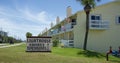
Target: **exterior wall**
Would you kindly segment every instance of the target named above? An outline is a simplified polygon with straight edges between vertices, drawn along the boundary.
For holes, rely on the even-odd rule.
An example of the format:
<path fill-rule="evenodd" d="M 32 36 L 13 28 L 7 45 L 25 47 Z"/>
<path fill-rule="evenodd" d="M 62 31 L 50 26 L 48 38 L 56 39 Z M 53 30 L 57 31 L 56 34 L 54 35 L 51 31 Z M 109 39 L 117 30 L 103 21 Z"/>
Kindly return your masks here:
<path fill-rule="evenodd" d="M 118 50 L 118 48 L 120 45 L 120 37 L 119 39 L 120 35 L 120 31 L 119 27 L 120 29 L 120 24 L 116 24 L 116 16 L 120 16 L 120 2 L 112 2 L 114 3 L 109 3 L 95 8 L 95 9 L 92 10 L 91 14 L 100 14 L 102 18 L 102 20 L 106 20 L 109 21 L 109 25 L 110 24 L 108 29 L 104 30 L 89 30 L 88 38 L 87 49 L 90 50 L 94 50 L 100 52 L 104 52 L 104 53 L 109 50 L 109 46 L 112 46 L 113 48 L 113 50 Z M 77 24 L 74 29 L 74 41 L 75 43 L 74 42 L 75 47 L 83 48 L 84 39 L 85 33 L 85 25 L 86 19 L 85 14 L 82 10 L 82 12 L 78 12 L 77 17 Z"/>
<path fill-rule="evenodd" d="M 99 30 L 101 31 L 97 30 L 99 31 L 94 30 L 90 30 L 89 34 L 88 43 L 88 49 L 92 49 L 100 52 L 104 52 L 108 51 L 110 46 L 114 47 L 113 48 L 113 50 L 118 50 L 118 48 L 120 45 L 120 38 L 119 40 L 120 34 L 119 35 L 120 30 L 119 27 L 120 29 L 120 25 L 116 24 L 116 16 L 120 16 L 120 2 L 116 2 L 114 3 L 105 5 L 105 6 L 98 7 L 97 9 L 93 10 L 91 14 L 101 14 L 102 16 L 102 20 L 108 20 L 110 24 L 109 29 L 105 30 Z M 100 45 L 95 45 L 98 44 Z M 93 47 L 94 46 L 96 47 Z"/>
<path fill-rule="evenodd" d="M 74 47 L 81 48 L 83 47 L 83 44 L 85 32 L 85 19 L 84 21 L 85 17 L 83 16 L 85 16 L 84 12 L 78 12 L 77 15 L 77 25 L 74 26 Z"/>

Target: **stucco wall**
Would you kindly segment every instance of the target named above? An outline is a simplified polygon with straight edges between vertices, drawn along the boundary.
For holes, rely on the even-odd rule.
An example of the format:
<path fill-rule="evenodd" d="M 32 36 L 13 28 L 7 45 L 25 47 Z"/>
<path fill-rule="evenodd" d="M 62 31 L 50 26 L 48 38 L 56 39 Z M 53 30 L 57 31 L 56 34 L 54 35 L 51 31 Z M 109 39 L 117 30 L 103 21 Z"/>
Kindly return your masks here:
<path fill-rule="evenodd" d="M 102 20 L 106 20 L 109 21 L 110 25 L 108 29 L 104 30 L 89 30 L 88 41 L 87 45 L 87 49 L 92 50 L 94 50 L 100 52 L 106 52 L 109 48 L 109 46 L 112 46 L 114 50 L 118 50 L 118 48 L 120 45 L 120 24 L 116 24 L 116 16 L 120 16 L 120 2 L 113 2 L 115 3 L 111 3 L 107 4 L 97 7 L 96 8 L 92 10 L 91 14 L 100 14 L 102 18 Z M 85 33 L 85 27 L 86 17 L 84 12 L 82 11 L 83 12 L 78 12 L 77 15 L 77 24 L 74 28 L 74 41 L 75 47 L 83 48 L 84 39 Z"/>
<path fill-rule="evenodd" d="M 77 25 L 74 26 L 74 46 L 78 48 L 82 48 L 83 46 L 84 37 L 85 31 L 85 19 L 84 21 L 85 17 L 84 18 L 85 15 L 86 14 L 78 12 L 77 15 Z M 81 14 L 85 14 L 83 15 Z M 81 20 L 81 18 L 82 18 L 82 19 Z"/>

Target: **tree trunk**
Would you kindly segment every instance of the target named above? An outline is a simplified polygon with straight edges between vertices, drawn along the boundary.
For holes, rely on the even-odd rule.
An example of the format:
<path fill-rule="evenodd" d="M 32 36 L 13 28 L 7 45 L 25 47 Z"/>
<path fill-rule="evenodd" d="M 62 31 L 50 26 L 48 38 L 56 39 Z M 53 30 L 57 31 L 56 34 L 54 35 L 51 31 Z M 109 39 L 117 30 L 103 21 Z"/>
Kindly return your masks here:
<path fill-rule="evenodd" d="M 86 28 L 85 32 L 86 30 L 85 34 L 84 43 L 83 49 L 86 50 L 87 50 L 87 42 L 89 30 L 89 12 L 86 12 Z"/>

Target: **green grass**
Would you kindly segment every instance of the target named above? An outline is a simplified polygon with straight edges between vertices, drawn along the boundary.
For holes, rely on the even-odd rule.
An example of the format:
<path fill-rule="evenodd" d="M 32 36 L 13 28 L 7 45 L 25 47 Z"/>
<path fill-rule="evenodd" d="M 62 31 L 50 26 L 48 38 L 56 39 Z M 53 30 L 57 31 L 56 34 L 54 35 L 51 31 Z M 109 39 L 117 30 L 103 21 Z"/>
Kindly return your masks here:
<path fill-rule="evenodd" d="M 106 55 L 98 53 L 91 51 L 85 51 L 80 49 L 72 48 L 57 48 L 59 47 L 55 48 L 52 48 L 52 53 L 35 52 L 25 52 L 26 48 L 26 46 L 24 45 L 20 45 L 22 46 L 18 46 L 7 48 L 1 48 L 0 51 L 0 63 L 120 63 L 120 59 L 119 61 L 120 58 L 115 58 L 117 57 L 110 56 L 110 61 L 106 61 L 105 56 Z"/>
<path fill-rule="evenodd" d="M 56 54 L 67 56 L 79 57 L 83 57 L 94 58 L 104 58 L 105 57 L 104 54 L 102 54 L 92 51 L 85 51 L 81 49 L 73 48 L 53 48 L 53 53 Z"/>

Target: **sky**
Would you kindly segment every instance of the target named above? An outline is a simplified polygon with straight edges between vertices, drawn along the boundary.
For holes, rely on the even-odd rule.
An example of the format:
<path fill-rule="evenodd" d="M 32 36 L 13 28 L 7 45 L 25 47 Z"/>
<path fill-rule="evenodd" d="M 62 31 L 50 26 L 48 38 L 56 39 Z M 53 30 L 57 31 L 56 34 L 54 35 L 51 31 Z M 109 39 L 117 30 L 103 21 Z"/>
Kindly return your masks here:
<path fill-rule="evenodd" d="M 59 16 L 61 21 L 62 20 L 65 18 L 66 18 L 66 8 L 69 6 L 71 6 L 72 10 L 72 14 L 77 13 L 75 12 L 79 11 L 83 9 L 83 6 L 79 4 L 81 3 L 76 2 L 76 0 L 0 0 L 0 30 L 2 30 L 8 32 L 8 35 L 11 36 L 16 37 L 14 38 L 25 40 L 26 38 L 25 34 L 27 33 L 25 32 L 30 32 L 34 35 L 32 36 L 36 36 L 40 33 L 47 27 L 49 30 L 50 26 L 50 23 L 53 22 L 55 26 L 56 22 L 55 21 L 57 16 Z M 101 5 L 112 1 L 114 0 L 101 0 L 101 2 L 98 2 L 97 5 Z"/>

